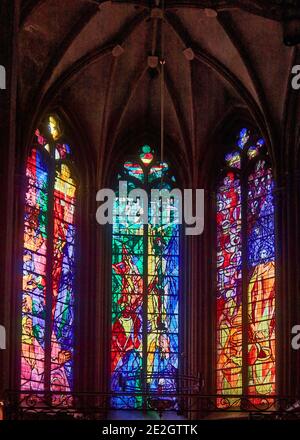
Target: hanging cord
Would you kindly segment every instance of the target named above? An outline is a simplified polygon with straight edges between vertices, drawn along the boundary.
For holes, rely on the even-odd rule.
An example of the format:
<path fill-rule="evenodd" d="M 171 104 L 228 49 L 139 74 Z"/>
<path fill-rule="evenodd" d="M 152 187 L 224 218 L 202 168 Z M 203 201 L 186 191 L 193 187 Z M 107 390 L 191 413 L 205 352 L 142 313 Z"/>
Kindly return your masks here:
<path fill-rule="evenodd" d="M 161 26 L 161 57 L 160 61 L 161 67 L 161 163 L 163 163 L 164 159 L 164 109 L 165 93 L 164 95 L 165 89 L 164 91 L 165 85 L 165 70 L 164 72 L 165 67 L 164 50 L 165 50 L 164 45 L 165 47 L 164 32 L 164 16 L 162 17 Z M 162 4 L 161 6 L 162 12 L 164 15 L 164 0 L 162 0 Z"/>
<path fill-rule="evenodd" d="M 160 63 L 160 153 L 161 175 L 160 190 L 162 191 L 163 187 L 164 171 L 163 167 L 164 159 L 164 142 L 165 108 L 165 44 L 164 23 L 165 1 L 161 0 L 162 19 L 161 20 L 161 40 Z M 162 304 L 164 303 L 163 272 L 162 274 L 163 262 L 163 233 L 161 237 L 159 256 L 159 267 L 157 280 L 158 282 L 159 300 L 158 304 L 159 314 L 159 319 L 157 323 L 159 333 L 161 337 L 164 333 L 164 329 L 162 313 Z M 164 198 L 160 198 L 160 205 L 161 213 L 160 211 L 161 225 L 161 234 L 164 226 L 163 223 L 164 208 L 162 203 Z"/>
<path fill-rule="evenodd" d="M 161 20 L 161 49 L 160 60 L 161 70 L 160 75 L 161 83 L 160 81 L 161 107 L 161 122 L 160 120 L 161 128 L 161 155 L 160 159 L 161 163 L 161 179 L 160 190 L 164 189 L 163 188 L 163 177 L 164 147 L 164 112 L 165 90 L 165 52 L 165 46 L 164 23 L 164 0 L 161 0 L 162 19 Z M 162 276 L 163 258 L 163 245 L 161 240 L 160 247 L 160 253 L 159 257 L 160 265 L 160 270 L 158 274 L 158 281 L 159 295 L 161 299 L 159 307 L 160 316 L 159 329 L 160 334 L 164 333 L 163 332 L 162 319 L 161 312 L 162 314 L 162 305 L 164 302 L 163 275 Z M 161 210 L 160 214 L 161 220 L 161 233 L 163 229 L 163 208 L 162 203 L 163 199 L 160 197 L 160 206 Z"/>
<path fill-rule="evenodd" d="M 164 73 L 165 61 L 163 60 L 161 60 L 161 163 L 163 163 L 164 159 L 164 103 L 165 99 L 164 92 L 164 85 L 165 71 Z"/>

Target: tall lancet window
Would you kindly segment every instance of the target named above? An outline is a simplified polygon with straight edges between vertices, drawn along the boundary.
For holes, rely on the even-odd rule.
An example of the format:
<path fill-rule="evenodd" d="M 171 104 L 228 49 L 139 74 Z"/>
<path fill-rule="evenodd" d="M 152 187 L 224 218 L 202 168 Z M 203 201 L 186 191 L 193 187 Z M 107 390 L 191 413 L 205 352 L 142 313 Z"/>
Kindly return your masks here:
<path fill-rule="evenodd" d="M 27 161 L 26 172 L 26 186 L 24 222 L 22 313 L 21 380 L 21 391 L 71 391 L 73 384 L 74 332 L 75 272 L 75 247 L 76 225 L 75 219 L 76 207 L 76 187 L 71 164 L 71 148 L 65 140 L 60 122 L 55 116 L 49 116 L 44 129 L 37 129 Z"/>
<path fill-rule="evenodd" d="M 240 399 L 229 395 L 253 395 L 250 401 L 259 405 L 261 395 L 271 395 L 275 393 L 275 250 L 273 182 L 272 172 L 264 140 L 248 129 L 243 128 L 237 137 L 236 143 L 225 156 L 225 168 L 219 183 L 217 194 L 217 362 L 216 385 L 217 393 L 224 396 L 218 400 L 218 407 L 240 406 Z"/>
<path fill-rule="evenodd" d="M 111 349 L 111 390 L 116 393 L 112 400 L 113 408 L 146 408 L 150 399 L 143 399 L 138 393 L 150 394 L 154 391 L 158 394 L 176 392 L 178 367 L 179 307 L 179 279 L 180 227 L 177 220 L 177 199 L 162 196 L 165 190 L 171 191 L 175 180 L 172 176 L 166 163 L 155 162 L 154 151 L 146 144 L 134 159 L 125 163 L 118 177 L 119 181 L 126 182 L 128 193 L 135 189 L 144 189 L 149 198 L 148 208 L 143 198 L 123 197 L 119 192 L 114 207 L 114 218 L 112 242 L 112 322 Z M 159 197 L 157 202 L 150 201 L 151 190 L 158 190 Z M 146 209 L 149 214 L 148 225 L 141 218 Z"/>

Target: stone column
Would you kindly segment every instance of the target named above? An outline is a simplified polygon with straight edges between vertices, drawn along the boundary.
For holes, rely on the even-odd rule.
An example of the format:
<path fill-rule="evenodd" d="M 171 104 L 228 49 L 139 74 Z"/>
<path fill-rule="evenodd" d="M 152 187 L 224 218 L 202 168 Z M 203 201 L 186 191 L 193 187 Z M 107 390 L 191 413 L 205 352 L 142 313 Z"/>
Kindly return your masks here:
<path fill-rule="evenodd" d="M 276 300 L 276 334 L 277 348 L 276 353 L 277 375 L 277 395 L 296 397 L 300 395 L 300 380 L 299 376 L 300 360 L 300 350 L 294 350 L 291 345 L 292 339 L 292 327 L 296 325 L 300 325 L 300 302 L 299 279 L 299 180 L 298 183 L 293 169 L 289 169 L 274 191 L 276 207 L 276 223 L 275 228 L 277 241 L 276 260 L 276 291 L 277 295 Z"/>
<path fill-rule="evenodd" d="M 293 261 L 291 262 L 293 265 L 293 284 L 291 288 L 292 297 L 291 298 L 291 307 L 293 311 L 293 320 L 292 324 L 300 326 L 300 170 L 295 168 L 293 175 L 293 203 L 291 207 L 291 214 L 293 215 L 294 221 L 293 242 L 292 242 L 294 250 L 293 255 Z M 294 351 L 291 347 L 292 353 L 291 379 L 292 387 L 292 394 L 296 393 L 296 397 L 300 397 L 300 348 Z"/>
<path fill-rule="evenodd" d="M 0 241 L 1 245 L 0 262 L 1 271 L 0 278 L 0 324 L 5 326 L 6 330 L 6 350 L 0 350 L 0 399 L 4 390 L 10 387 L 10 373 L 11 369 L 9 352 L 10 354 L 13 349 L 10 337 L 11 329 L 14 324 L 10 318 L 11 314 L 12 270 L 14 227 L 13 215 L 14 211 L 15 191 L 14 173 L 15 169 L 16 107 L 17 83 L 17 35 L 19 22 L 20 0 L 2 0 L 0 6 L 0 63 L 4 68 L 6 72 L 6 89 L 0 89 L 0 142 L 1 148 L 0 153 L 1 157 L 0 164 L 0 204 L 1 208 L 0 223 Z"/>

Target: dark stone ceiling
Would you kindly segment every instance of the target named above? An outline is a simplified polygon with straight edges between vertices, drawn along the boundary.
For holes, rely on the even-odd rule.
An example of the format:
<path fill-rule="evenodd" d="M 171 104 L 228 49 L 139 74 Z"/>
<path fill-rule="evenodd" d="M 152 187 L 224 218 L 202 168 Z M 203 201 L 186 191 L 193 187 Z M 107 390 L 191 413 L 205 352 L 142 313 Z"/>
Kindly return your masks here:
<path fill-rule="evenodd" d="M 160 85 L 158 72 L 148 67 L 148 55 L 160 56 L 161 38 L 161 21 L 150 16 L 155 2 L 143 1 L 47 0 L 23 1 L 19 39 L 20 62 L 19 71 L 19 98 L 24 128 L 37 123 L 40 114 L 59 104 L 79 122 L 89 142 L 96 151 L 99 165 L 104 158 L 116 158 L 128 139 L 141 138 L 148 132 L 158 144 L 160 117 Z M 290 72 L 297 56 L 297 49 L 284 46 L 280 21 L 282 10 L 279 1 L 248 0 L 230 1 L 170 1 L 165 1 L 164 31 L 166 70 L 166 122 L 167 150 L 171 158 L 194 168 L 194 178 L 198 179 L 199 163 L 203 164 L 215 150 L 209 148 L 214 131 L 231 112 L 248 114 L 269 139 L 274 156 L 281 136 L 280 127 L 288 97 Z M 195 58 L 191 61 L 187 60 L 183 53 L 186 48 L 192 48 Z M 113 56 L 115 46 L 121 46 L 123 50 L 119 57 Z M 218 13 L 214 18 L 204 9 L 213 7 Z"/>

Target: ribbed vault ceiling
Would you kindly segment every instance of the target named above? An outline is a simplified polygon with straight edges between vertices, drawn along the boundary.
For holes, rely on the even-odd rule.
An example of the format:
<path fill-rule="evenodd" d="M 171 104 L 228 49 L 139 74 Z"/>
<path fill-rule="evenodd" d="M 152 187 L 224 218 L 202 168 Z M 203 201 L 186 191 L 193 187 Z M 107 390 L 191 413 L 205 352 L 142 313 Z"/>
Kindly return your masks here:
<path fill-rule="evenodd" d="M 159 76 L 155 70 L 148 68 L 147 59 L 148 55 L 159 55 L 161 31 L 160 22 L 150 17 L 149 1 L 126 1 L 54 0 L 32 1 L 23 1 L 19 44 L 20 56 L 20 107 L 25 114 L 24 124 L 36 123 L 39 114 L 60 102 L 66 111 L 74 114 L 86 133 L 88 141 L 96 151 L 99 163 L 105 158 L 116 157 L 125 141 L 149 132 L 158 142 L 160 118 L 160 89 Z M 166 97 L 166 125 L 167 147 L 170 157 L 193 168 L 193 178 L 198 179 L 198 164 L 207 161 L 207 147 L 211 142 L 211 136 L 219 122 L 235 107 L 244 108 L 267 135 L 282 135 L 277 130 L 281 123 L 287 98 L 288 84 L 291 66 L 295 60 L 296 50 L 283 45 L 280 18 L 280 10 L 275 1 L 214 1 L 215 9 L 219 11 L 217 17 L 208 17 L 203 8 L 212 5 L 207 1 L 166 1 L 165 23 Z M 195 59 L 189 62 L 182 53 L 186 47 L 193 47 Z M 112 56 L 112 50 L 117 45 L 123 46 L 124 52 L 118 57 Z M 276 145 L 276 139 L 271 139 L 272 144 Z"/>

